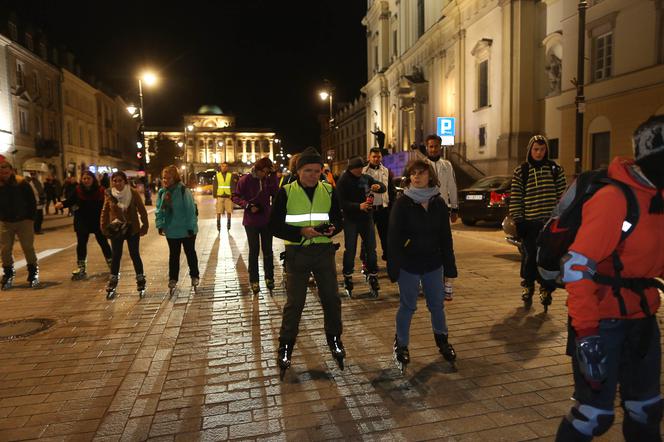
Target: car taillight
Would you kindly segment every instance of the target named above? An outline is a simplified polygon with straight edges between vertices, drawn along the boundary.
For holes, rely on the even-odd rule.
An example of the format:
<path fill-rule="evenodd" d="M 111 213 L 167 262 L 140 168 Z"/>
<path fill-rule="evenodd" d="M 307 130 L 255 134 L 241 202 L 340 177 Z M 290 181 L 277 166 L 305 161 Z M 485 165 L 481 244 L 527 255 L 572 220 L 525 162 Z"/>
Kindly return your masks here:
<path fill-rule="evenodd" d="M 511 195 L 508 193 L 500 193 L 492 191 L 490 194 L 490 200 L 489 204 L 492 206 L 497 205 L 497 206 L 501 206 L 505 205 L 505 200 Z"/>

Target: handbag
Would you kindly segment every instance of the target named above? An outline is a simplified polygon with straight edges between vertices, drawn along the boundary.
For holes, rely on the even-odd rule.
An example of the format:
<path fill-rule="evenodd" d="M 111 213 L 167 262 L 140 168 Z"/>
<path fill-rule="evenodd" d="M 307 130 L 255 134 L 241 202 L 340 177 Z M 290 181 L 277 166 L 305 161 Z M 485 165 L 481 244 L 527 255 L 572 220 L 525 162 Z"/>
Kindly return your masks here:
<path fill-rule="evenodd" d="M 128 224 L 126 221 L 122 221 L 118 219 L 116 219 L 107 225 L 107 235 L 110 239 L 115 240 L 124 238 L 126 236 L 128 229 Z"/>

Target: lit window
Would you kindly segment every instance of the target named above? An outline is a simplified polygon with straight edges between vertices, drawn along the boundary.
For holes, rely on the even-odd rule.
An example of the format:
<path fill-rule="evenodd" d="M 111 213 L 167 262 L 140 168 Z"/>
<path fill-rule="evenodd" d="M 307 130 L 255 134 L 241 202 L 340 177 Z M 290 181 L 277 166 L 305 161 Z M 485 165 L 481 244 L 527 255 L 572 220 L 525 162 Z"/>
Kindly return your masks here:
<path fill-rule="evenodd" d="M 28 111 L 24 109 L 19 109 L 19 125 L 20 133 L 25 134 L 29 134 L 28 119 Z"/>
<path fill-rule="evenodd" d="M 611 76 L 613 54 L 612 53 L 613 44 L 612 39 L 612 32 L 611 32 L 595 37 L 594 47 L 593 68 L 593 78 L 595 81 L 604 79 Z"/>
<path fill-rule="evenodd" d="M 25 83 L 24 72 L 25 72 L 25 68 L 23 63 L 17 60 L 16 63 L 16 82 L 17 86 L 22 87 L 24 87 Z"/>

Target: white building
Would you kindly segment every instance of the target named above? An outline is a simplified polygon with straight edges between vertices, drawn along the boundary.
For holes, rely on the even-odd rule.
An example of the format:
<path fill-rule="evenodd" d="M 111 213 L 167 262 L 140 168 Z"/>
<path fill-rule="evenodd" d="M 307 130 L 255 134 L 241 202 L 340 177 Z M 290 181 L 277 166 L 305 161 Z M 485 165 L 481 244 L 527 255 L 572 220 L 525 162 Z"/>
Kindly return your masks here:
<path fill-rule="evenodd" d="M 574 87 L 571 82 L 576 75 L 577 35 L 578 17 L 576 0 L 368 0 L 368 10 L 363 22 L 367 29 L 368 81 L 363 90 L 367 96 L 367 145 L 372 145 L 373 137 L 369 131 L 379 129 L 386 133 L 386 146 L 396 152 L 407 150 L 412 143 L 421 143 L 428 133 L 436 133 L 436 116 L 456 117 L 456 140 L 449 152 L 450 160 L 470 175 L 501 173 L 508 173 L 524 159 L 527 141 L 533 133 L 543 133 L 553 140 L 552 157 L 559 159 L 569 174 L 574 170 Z M 589 168 L 603 164 L 609 131 L 608 156 L 630 152 L 629 136 L 638 124 L 664 107 L 663 0 L 591 0 L 587 11 L 586 66 L 586 113 L 583 166 Z"/>
<path fill-rule="evenodd" d="M 12 111 L 12 104 L 9 86 L 9 79 L 7 62 L 7 46 L 12 42 L 0 34 L 0 154 L 5 156 L 11 160 L 14 154 L 14 137 Z"/>

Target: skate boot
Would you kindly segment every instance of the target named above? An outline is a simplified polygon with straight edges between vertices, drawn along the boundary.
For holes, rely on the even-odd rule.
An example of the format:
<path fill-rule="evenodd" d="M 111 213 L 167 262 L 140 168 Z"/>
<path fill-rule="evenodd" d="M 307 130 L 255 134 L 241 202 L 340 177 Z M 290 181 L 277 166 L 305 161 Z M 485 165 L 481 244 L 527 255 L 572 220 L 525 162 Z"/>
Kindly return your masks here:
<path fill-rule="evenodd" d="M 368 281 L 370 286 L 370 296 L 373 298 L 377 298 L 379 295 L 380 286 L 379 285 L 377 275 L 373 274 L 368 277 Z"/>
<path fill-rule="evenodd" d="M 198 277 L 191 277 L 191 285 L 195 293 L 197 291 L 198 287 L 200 284 L 200 278 Z"/>
<path fill-rule="evenodd" d="M 456 353 L 452 345 L 448 341 L 448 334 L 434 334 L 435 342 L 439 349 L 439 351 L 446 361 L 447 361 L 451 364 L 452 368 L 455 368 Z"/>
<path fill-rule="evenodd" d="M 112 258 L 105 258 L 105 261 L 109 269 L 110 270 L 111 270 L 112 264 Z"/>
<path fill-rule="evenodd" d="M 367 277 L 368 277 L 368 273 L 367 266 L 365 261 L 362 261 L 361 269 L 361 273 Z"/>
<path fill-rule="evenodd" d="M 524 304 L 525 309 L 526 308 L 530 308 L 532 304 L 532 300 L 534 293 L 534 286 L 523 286 L 521 298 Z"/>
<path fill-rule="evenodd" d="M 39 269 L 38 265 L 34 264 L 28 264 L 27 267 L 28 271 L 28 275 L 27 280 L 29 284 L 30 288 L 37 288 L 40 286 L 39 275 Z"/>
<path fill-rule="evenodd" d="M 110 300 L 114 298 L 116 294 L 116 291 L 119 280 L 119 275 L 111 275 L 107 284 L 106 290 L 107 292 L 106 298 Z"/>
<path fill-rule="evenodd" d="M 86 270 L 86 260 L 78 260 L 77 263 L 78 267 L 73 272 L 72 270 L 72 275 L 71 279 L 75 281 L 84 279 L 87 275 Z"/>
<path fill-rule="evenodd" d="M 291 358 L 294 346 L 294 342 L 289 343 L 280 343 L 280 346 L 278 350 L 278 363 L 280 370 L 280 380 L 284 381 L 283 380 L 287 369 L 291 367 Z"/>
<path fill-rule="evenodd" d="M 177 280 L 170 279 L 168 284 L 169 292 L 169 296 L 173 296 L 175 293 L 176 288 L 177 284 Z"/>
<path fill-rule="evenodd" d="M 231 219 L 232 218 L 228 217 L 227 222 L 227 231 L 230 231 L 231 227 Z"/>
<path fill-rule="evenodd" d="M 220 232 L 221 228 L 221 223 L 220 218 L 217 218 L 217 224 L 216 222 L 217 231 Z"/>
<path fill-rule="evenodd" d="M 268 289 L 271 296 L 273 295 L 273 291 L 275 288 L 275 286 L 274 279 L 272 279 L 266 278 L 265 281 L 267 289 Z"/>
<path fill-rule="evenodd" d="M 346 354 L 345 349 L 338 335 L 327 335 L 327 343 L 333 357 L 336 361 L 339 367 L 343 371 L 344 369 L 344 358 Z"/>
<path fill-rule="evenodd" d="M 406 372 L 407 365 L 410 361 L 408 346 L 399 345 L 398 339 L 395 334 L 395 338 L 393 348 L 393 357 L 397 366 L 400 371 L 402 375 Z"/>
<path fill-rule="evenodd" d="M 15 271 L 13 266 L 6 266 L 2 268 L 4 273 L 1 282 L 1 286 L 2 290 L 9 290 L 12 286 L 15 274 Z"/>
<path fill-rule="evenodd" d="M 260 287 L 259 282 L 251 282 L 250 284 L 252 292 L 254 296 L 257 296 L 260 291 Z"/>
<path fill-rule="evenodd" d="M 548 311 L 548 307 L 551 305 L 552 301 L 552 295 L 550 291 L 549 291 L 544 287 L 540 286 L 539 293 L 540 301 L 544 308 L 545 313 L 546 312 Z"/>
<path fill-rule="evenodd" d="M 354 286 L 353 285 L 352 275 L 344 275 L 344 288 L 346 293 L 349 298 L 352 298 L 352 291 Z"/>
<path fill-rule="evenodd" d="M 141 274 L 136 276 L 136 278 L 137 290 L 140 298 L 142 298 L 145 296 L 146 286 L 146 280 L 145 275 Z"/>

